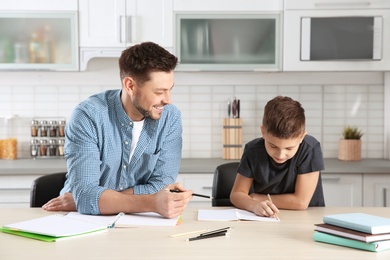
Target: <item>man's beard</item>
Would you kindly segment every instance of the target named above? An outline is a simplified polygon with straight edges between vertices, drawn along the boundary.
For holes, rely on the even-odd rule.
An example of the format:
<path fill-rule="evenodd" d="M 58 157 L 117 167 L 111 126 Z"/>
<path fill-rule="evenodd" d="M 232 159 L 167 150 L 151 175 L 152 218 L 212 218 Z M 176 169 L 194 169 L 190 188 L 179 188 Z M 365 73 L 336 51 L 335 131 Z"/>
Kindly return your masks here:
<path fill-rule="evenodd" d="M 143 118 L 148 118 L 155 119 L 151 116 L 151 112 L 141 107 L 141 106 L 138 102 L 138 98 L 135 98 L 134 101 L 133 106 L 134 104 L 134 106 L 138 111 L 140 113 L 145 117 Z"/>

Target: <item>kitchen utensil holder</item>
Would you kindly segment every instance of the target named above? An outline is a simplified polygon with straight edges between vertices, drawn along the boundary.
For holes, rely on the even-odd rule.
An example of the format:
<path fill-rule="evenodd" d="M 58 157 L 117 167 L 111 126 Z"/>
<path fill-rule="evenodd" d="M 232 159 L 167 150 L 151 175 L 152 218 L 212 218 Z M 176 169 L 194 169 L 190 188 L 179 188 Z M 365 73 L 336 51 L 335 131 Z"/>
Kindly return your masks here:
<path fill-rule="evenodd" d="M 242 146 L 242 118 L 223 118 L 223 133 L 222 138 L 223 146 L 222 159 L 240 159 L 243 151 Z"/>

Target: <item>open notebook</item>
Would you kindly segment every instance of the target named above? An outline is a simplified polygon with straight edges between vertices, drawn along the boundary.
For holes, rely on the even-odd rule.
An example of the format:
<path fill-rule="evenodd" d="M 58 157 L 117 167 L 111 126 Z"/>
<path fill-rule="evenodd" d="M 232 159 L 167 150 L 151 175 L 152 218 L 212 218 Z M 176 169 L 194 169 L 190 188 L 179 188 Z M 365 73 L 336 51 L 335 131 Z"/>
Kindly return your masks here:
<path fill-rule="evenodd" d="M 149 226 L 169 226 L 173 227 L 177 224 L 179 217 L 172 218 L 168 219 L 156 213 L 151 212 L 139 213 L 127 214 L 123 215 L 117 219 L 116 215 L 111 216 L 95 215 L 87 215 L 81 214 L 77 212 L 70 212 L 67 216 L 74 218 L 81 219 L 92 222 L 104 223 L 108 226 L 115 222 L 115 227 L 126 227 Z"/>
<path fill-rule="evenodd" d="M 85 215 L 75 212 L 71 212 L 65 215 L 57 214 L 6 225 L 0 228 L 2 232 L 50 242 L 56 241 L 65 238 L 96 233 L 94 232 L 105 231 L 109 228 L 116 227 L 158 226 L 174 226 L 177 224 L 179 217 L 168 219 L 163 217 L 158 214 L 150 212 L 126 215 L 122 213 L 117 215 L 109 216 L 103 216 Z"/>
<path fill-rule="evenodd" d="M 270 217 L 263 217 L 256 215 L 253 213 L 245 210 L 237 209 L 230 209 L 210 210 L 200 209 L 198 212 L 198 221 L 236 221 L 240 220 L 261 221 L 268 221 L 275 222 L 279 221 L 278 219 Z"/>
<path fill-rule="evenodd" d="M 107 225 L 100 223 L 91 222 L 69 217 L 65 215 L 56 214 L 38 218 L 24 221 L 6 225 L 0 228 L 0 231 L 7 233 L 26 237 L 40 240 L 48 242 L 52 242 L 64 238 L 71 237 L 80 235 L 91 234 L 95 232 L 107 230 Z"/>

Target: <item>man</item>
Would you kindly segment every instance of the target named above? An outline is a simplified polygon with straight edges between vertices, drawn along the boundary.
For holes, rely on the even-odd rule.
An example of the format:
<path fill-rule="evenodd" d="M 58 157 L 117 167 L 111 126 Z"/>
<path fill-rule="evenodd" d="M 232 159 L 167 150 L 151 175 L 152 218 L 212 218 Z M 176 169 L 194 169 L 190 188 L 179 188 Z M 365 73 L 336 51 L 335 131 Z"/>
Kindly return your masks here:
<path fill-rule="evenodd" d="M 65 157 L 68 171 L 67 180 L 60 196 L 46 203 L 43 208 L 50 211 L 65 210 L 77 210 L 85 214 L 115 214 L 119 212 L 131 213 L 138 212 L 155 212 L 167 218 L 175 217 L 181 214 L 192 197 L 192 191 L 187 191 L 179 184 L 173 184 L 178 174 L 181 159 L 182 137 L 181 115 L 179 110 L 171 104 L 171 93 L 174 83 L 173 71 L 177 64 L 177 58 L 158 45 L 150 42 L 146 42 L 131 47 L 123 51 L 119 60 L 120 76 L 122 83 L 122 90 L 111 90 L 92 96 L 77 106 L 71 116 L 66 127 Z M 171 193 L 169 189 L 181 190 L 181 193 Z"/>

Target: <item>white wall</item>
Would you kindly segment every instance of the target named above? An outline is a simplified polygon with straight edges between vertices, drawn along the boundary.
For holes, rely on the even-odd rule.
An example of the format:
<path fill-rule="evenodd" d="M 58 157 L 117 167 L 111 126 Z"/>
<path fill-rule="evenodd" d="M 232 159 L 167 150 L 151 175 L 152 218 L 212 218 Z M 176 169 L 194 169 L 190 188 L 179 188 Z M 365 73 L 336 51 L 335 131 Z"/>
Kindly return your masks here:
<path fill-rule="evenodd" d="M 172 101 L 181 109 L 183 117 L 184 139 L 183 158 L 221 158 L 222 142 L 222 118 L 227 117 L 227 102 L 235 96 L 241 100 L 241 116 L 243 120 L 243 139 L 244 143 L 260 135 L 259 126 L 262 119 L 263 107 L 267 101 L 277 95 L 286 95 L 300 101 L 306 111 L 308 133 L 316 137 L 322 144 L 325 158 L 337 157 L 338 140 L 345 125 L 359 126 L 364 131 L 362 158 L 382 158 L 386 157 L 385 136 L 385 86 L 384 73 L 379 72 L 355 73 L 267 73 L 255 72 L 251 73 L 235 72 L 176 72 Z M 90 95 L 107 89 L 120 88 L 119 74 L 116 59 L 95 59 L 90 62 L 87 71 L 83 72 L 0 72 L 0 116 L 17 115 L 13 120 L 0 119 L 0 138 L 13 137 L 18 138 L 18 158 L 29 157 L 30 129 L 30 122 L 33 117 L 68 117 L 75 105 Z"/>

